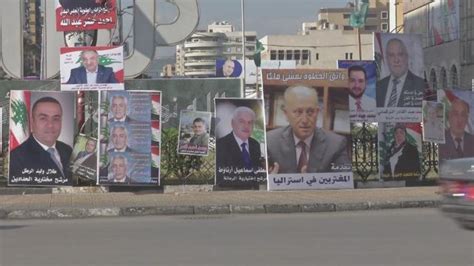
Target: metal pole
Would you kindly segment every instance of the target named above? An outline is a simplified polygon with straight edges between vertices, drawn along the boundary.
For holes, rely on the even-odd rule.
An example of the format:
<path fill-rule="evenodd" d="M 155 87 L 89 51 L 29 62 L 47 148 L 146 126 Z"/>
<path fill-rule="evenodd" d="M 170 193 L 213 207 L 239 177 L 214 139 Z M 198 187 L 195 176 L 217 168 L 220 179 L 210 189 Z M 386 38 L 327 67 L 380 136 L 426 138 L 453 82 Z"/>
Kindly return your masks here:
<path fill-rule="evenodd" d="M 362 60 L 362 56 L 361 43 L 361 39 L 360 28 L 357 28 L 358 42 L 359 58 L 359 60 Z"/>
<path fill-rule="evenodd" d="M 241 13 L 242 33 L 242 49 L 243 73 L 243 77 L 241 91 L 243 97 L 245 98 L 245 89 L 246 83 L 245 79 L 246 75 L 246 64 L 245 45 L 246 41 L 245 34 L 245 24 L 244 5 L 244 0 L 241 0 Z"/>

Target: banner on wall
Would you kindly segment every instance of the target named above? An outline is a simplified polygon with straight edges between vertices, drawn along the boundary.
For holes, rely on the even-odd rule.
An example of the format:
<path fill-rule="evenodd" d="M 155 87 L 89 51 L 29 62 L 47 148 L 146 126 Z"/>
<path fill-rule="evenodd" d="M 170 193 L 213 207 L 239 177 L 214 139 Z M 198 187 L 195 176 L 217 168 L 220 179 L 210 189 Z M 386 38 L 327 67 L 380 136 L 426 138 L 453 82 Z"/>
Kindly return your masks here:
<path fill-rule="evenodd" d="M 101 114 L 99 127 L 101 133 L 99 151 L 100 156 L 99 184 L 104 185 L 159 185 L 160 171 L 160 128 L 160 111 L 154 106 L 160 106 L 161 96 L 159 91 L 102 91 L 99 98 Z"/>
<path fill-rule="evenodd" d="M 426 85 L 423 76 L 423 53 L 421 41 L 421 35 L 415 34 L 374 33 L 374 42 L 375 60 L 380 74 L 376 86 L 376 95 L 377 121 L 382 122 L 421 122 L 422 113 L 421 109 L 424 92 Z"/>
<path fill-rule="evenodd" d="M 415 181 L 420 179 L 421 173 L 421 152 L 422 146 L 421 127 L 420 123 L 379 123 L 378 131 L 379 151 L 379 168 L 381 179 L 385 181 Z"/>
<path fill-rule="evenodd" d="M 302 69 L 282 70 L 262 70 L 264 88 L 268 159 L 268 190 L 320 189 L 354 188 L 350 156 L 351 142 L 349 115 L 349 99 L 347 87 L 347 70 Z"/>
<path fill-rule="evenodd" d="M 55 186 L 72 185 L 72 178 L 69 166 L 73 143 L 75 114 L 75 95 L 71 92 L 33 91 L 11 91 L 9 126 L 10 136 L 8 185 L 17 186 Z"/>
<path fill-rule="evenodd" d="M 81 31 L 103 29 L 110 29 L 114 28 L 117 20 L 116 9 L 116 0 L 56 0 L 56 27 L 57 31 Z"/>
<path fill-rule="evenodd" d="M 215 184 L 221 186 L 246 186 L 260 184 L 264 183 L 267 179 L 266 166 L 265 135 L 263 109 L 262 99 L 215 98 L 216 118 L 216 124 L 215 129 L 216 139 L 216 175 Z"/>
<path fill-rule="evenodd" d="M 353 122 L 376 122 L 376 117 L 375 86 L 377 77 L 376 74 L 376 65 L 374 61 L 364 61 L 342 60 L 338 60 L 338 68 L 344 69 L 348 69 L 348 81 L 349 99 L 350 121 Z"/>
<path fill-rule="evenodd" d="M 118 47 L 76 47 L 72 48 L 66 47 L 61 48 L 60 63 L 60 70 L 61 90 L 124 90 L 123 47 Z"/>

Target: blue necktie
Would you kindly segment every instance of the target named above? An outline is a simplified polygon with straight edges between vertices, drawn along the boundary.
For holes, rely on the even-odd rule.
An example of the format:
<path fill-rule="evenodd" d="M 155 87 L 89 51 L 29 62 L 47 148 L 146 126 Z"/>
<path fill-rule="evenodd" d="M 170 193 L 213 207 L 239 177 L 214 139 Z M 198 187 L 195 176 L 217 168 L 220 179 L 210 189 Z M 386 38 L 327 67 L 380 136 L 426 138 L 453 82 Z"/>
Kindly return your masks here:
<path fill-rule="evenodd" d="M 244 164 L 245 168 L 249 169 L 252 168 L 252 164 L 251 161 L 250 156 L 246 148 L 247 143 L 243 143 L 241 144 L 242 152 L 242 157 Z"/>

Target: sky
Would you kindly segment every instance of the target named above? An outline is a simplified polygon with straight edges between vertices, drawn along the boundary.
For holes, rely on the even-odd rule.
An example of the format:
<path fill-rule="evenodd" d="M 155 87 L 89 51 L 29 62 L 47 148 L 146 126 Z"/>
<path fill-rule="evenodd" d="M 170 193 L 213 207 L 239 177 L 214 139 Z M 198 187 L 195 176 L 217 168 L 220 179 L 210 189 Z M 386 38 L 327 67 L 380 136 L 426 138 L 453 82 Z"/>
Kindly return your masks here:
<path fill-rule="evenodd" d="M 318 12 L 320 8 L 336 7 L 343 7 L 351 0 L 244 0 L 245 20 L 245 31 L 257 31 L 257 37 L 261 38 L 267 35 L 286 34 L 296 34 L 301 27 L 302 22 L 312 22 L 316 21 Z M 207 25 L 215 21 L 226 21 L 233 25 L 236 31 L 241 31 L 241 0 L 197 0 L 199 9 L 200 19 L 198 29 L 207 29 Z M 176 15 L 175 8 L 164 0 L 157 0 L 159 23 L 166 23 L 173 19 Z M 167 52 L 162 55 L 168 55 L 172 48 L 160 48 Z"/>

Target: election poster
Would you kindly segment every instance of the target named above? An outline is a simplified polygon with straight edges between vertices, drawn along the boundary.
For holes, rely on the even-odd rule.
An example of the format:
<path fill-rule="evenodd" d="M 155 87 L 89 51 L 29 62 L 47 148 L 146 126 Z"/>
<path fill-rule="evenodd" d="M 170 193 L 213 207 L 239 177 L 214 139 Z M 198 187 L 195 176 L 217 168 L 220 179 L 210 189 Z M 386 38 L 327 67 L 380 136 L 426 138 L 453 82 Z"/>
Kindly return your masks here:
<path fill-rule="evenodd" d="M 438 90 L 438 102 L 444 104 L 445 108 L 445 142 L 439 145 L 440 177 L 445 178 L 473 178 L 468 172 L 472 172 L 474 163 L 474 92 L 467 90 Z"/>
<path fill-rule="evenodd" d="M 60 70 L 61 90 L 65 91 L 70 90 L 124 90 L 123 46 L 116 47 L 76 47 L 72 48 L 66 47 L 61 48 L 60 63 Z"/>
<path fill-rule="evenodd" d="M 379 123 L 378 133 L 379 149 L 379 165 L 380 177 L 385 181 L 418 181 L 421 177 L 421 166 L 422 156 L 421 152 L 422 146 L 421 127 L 420 123 Z"/>
<path fill-rule="evenodd" d="M 11 90 L 10 95 L 9 138 L 9 165 L 8 184 L 14 186 L 57 186 L 72 185 L 72 180 L 70 168 L 70 160 L 73 144 L 75 113 L 75 96 L 73 92 L 38 91 Z"/>
<path fill-rule="evenodd" d="M 240 77 L 241 74 L 243 70 L 242 64 L 238 60 L 224 59 L 217 59 L 216 62 L 216 77 Z"/>
<path fill-rule="evenodd" d="M 439 102 L 427 101 L 423 101 L 423 140 L 425 141 L 432 142 L 440 144 L 445 144 L 445 113 L 444 104 Z"/>
<path fill-rule="evenodd" d="M 351 138 L 349 116 L 349 103 L 347 70 L 341 69 L 308 69 L 272 70 L 262 69 L 263 77 L 267 139 L 268 169 L 268 190 L 326 189 L 339 189 L 354 188 L 354 184 L 351 163 Z"/>
<path fill-rule="evenodd" d="M 95 182 L 96 182 L 97 178 L 97 165 L 98 157 L 97 155 L 98 151 L 97 147 L 98 141 L 94 138 L 81 134 L 76 137 L 75 142 L 72 153 L 70 164 L 72 173 L 80 177 L 86 178 Z"/>
<path fill-rule="evenodd" d="M 424 79 L 424 67 L 423 52 L 421 40 L 421 35 L 417 34 L 374 33 L 374 42 L 375 60 L 378 67 L 379 79 L 376 84 L 376 92 L 377 122 L 421 122 L 422 114 L 422 103 L 424 92 L 426 85 Z"/>
<path fill-rule="evenodd" d="M 192 155 L 207 156 L 209 149 L 209 142 L 210 132 L 211 118 L 212 112 L 203 112 L 187 110 L 181 110 L 180 115 L 179 140 L 178 143 L 178 154 Z"/>
<path fill-rule="evenodd" d="M 110 29 L 114 28 L 117 20 L 116 0 L 56 0 L 56 31 L 82 31 L 102 29 Z"/>
<path fill-rule="evenodd" d="M 219 186 L 251 186 L 265 183 L 267 177 L 266 168 L 265 133 L 264 127 L 263 104 L 261 99 L 218 98 L 215 98 L 216 118 L 215 130 L 216 138 L 216 171 L 215 184 Z"/>
<path fill-rule="evenodd" d="M 160 116 L 156 109 L 161 99 L 161 93 L 157 91 L 101 91 L 100 96 L 100 123 L 99 168 L 99 184 L 104 185 L 159 185 L 160 165 Z"/>
<path fill-rule="evenodd" d="M 338 60 L 338 68 L 343 69 L 347 69 L 349 100 L 350 122 L 376 122 L 375 86 L 377 77 L 376 76 L 376 65 L 374 61 Z"/>

